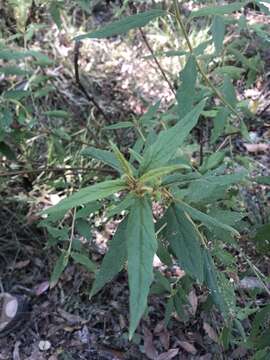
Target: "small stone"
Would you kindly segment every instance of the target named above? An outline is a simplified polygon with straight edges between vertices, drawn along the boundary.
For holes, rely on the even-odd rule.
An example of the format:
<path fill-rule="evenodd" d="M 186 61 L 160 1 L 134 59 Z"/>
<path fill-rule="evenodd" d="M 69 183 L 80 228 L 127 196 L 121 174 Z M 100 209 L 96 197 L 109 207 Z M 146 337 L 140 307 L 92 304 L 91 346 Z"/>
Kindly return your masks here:
<path fill-rule="evenodd" d="M 39 349 L 42 351 L 48 351 L 51 347 L 51 343 L 47 340 L 41 340 L 39 343 Z"/>

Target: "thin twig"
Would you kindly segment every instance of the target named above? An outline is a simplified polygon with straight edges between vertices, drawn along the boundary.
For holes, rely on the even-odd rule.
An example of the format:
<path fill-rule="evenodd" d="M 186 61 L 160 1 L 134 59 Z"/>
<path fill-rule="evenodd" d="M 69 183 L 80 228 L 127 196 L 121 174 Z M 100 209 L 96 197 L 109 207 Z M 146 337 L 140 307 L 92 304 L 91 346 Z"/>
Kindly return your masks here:
<path fill-rule="evenodd" d="M 107 123 L 112 124 L 112 122 L 111 120 L 103 110 L 93 96 L 89 94 L 83 85 L 80 80 L 79 70 L 78 61 L 79 59 L 81 42 L 80 41 L 76 41 L 75 43 L 74 50 L 74 66 L 75 76 L 75 80 L 78 85 L 79 89 L 83 92 L 87 99 L 94 104 L 94 105 L 102 115 L 106 121 Z"/>
<path fill-rule="evenodd" d="M 0 172 L 0 177 L 6 177 L 19 175 L 35 173 L 48 172 L 64 172 L 69 171 L 74 173 L 75 172 L 81 172 L 96 171 L 110 174 L 114 174 L 115 173 L 113 170 L 100 168 L 85 168 L 81 167 L 69 168 L 56 168 L 44 167 L 44 168 L 28 170 L 8 171 L 4 172 Z"/>
<path fill-rule="evenodd" d="M 162 75 L 164 79 L 167 83 L 174 96 L 176 96 L 176 93 L 174 88 L 167 76 L 161 65 L 157 59 L 157 58 L 151 46 L 150 45 L 146 36 L 142 29 L 140 28 L 139 30 L 143 40 L 146 46 L 150 52 L 152 56 L 154 61 Z"/>

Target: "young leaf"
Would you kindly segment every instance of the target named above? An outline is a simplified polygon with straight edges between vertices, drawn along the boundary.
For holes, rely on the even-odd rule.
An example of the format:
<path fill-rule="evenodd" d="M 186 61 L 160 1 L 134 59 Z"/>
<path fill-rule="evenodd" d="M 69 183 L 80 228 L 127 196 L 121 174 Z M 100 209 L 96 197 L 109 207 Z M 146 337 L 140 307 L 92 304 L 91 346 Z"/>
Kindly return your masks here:
<path fill-rule="evenodd" d="M 82 156 L 92 157 L 103 162 L 107 164 L 118 171 L 121 175 L 123 172 L 115 155 L 110 151 L 103 150 L 92 147 L 88 147 L 88 148 L 82 150 L 81 153 Z"/>
<path fill-rule="evenodd" d="M 211 31 L 212 29 L 212 35 L 215 48 L 216 54 L 219 54 L 222 49 L 225 33 L 225 25 L 224 18 L 221 16 L 214 16 Z"/>
<path fill-rule="evenodd" d="M 184 169 L 189 169 L 189 166 L 185 165 L 173 165 L 169 166 L 166 166 L 155 169 L 153 169 L 149 171 L 140 177 L 139 179 L 142 183 L 149 182 L 158 178 L 161 178 L 173 172 Z"/>
<path fill-rule="evenodd" d="M 111 146 L 116 158 L 118 161 L 123 172 L 127 175 L 132 177 L 133 175 L 133 168 L 131 164 L 129 164 L 129 163 L 125 158 L 116 145 L 111 142 L 110 141 Z"/>
<path fill-rule="evenodd" d="M 128 271 L 130 295 L 130 317 L 129 338 L 131 339 L 145 310 L 147 303 L 147 298 L 153 278 L 153 259 L 157 249 L 157 245 L 152 214 L 151 203 L 148 198 L 144 197 L 145 198 L 136 198 L 128 217 L 128 222 L 126 232 L 127 240 L 128 262 Z"/>
<path fill-rule="evenodd" d="M 190 55 L 184 68 L 180 74 L 180 78 L 181 84 L 177 90 L 177 94 L 178 110 L 177 109 L 179 119 L 181 119 L 192 110 L 194 100 L 195 96 L 195 87 L 197 76 L 197 68 L 195 58 L 193 55 Z"/>
<path fill-rule="evenodd" d="M 90 293 L 90 297 L 94 296 L 99 290 L 103 288 L 105 284 L 112 280 L 114 276 L 116 276 L 122 269 L 127 259 L 126 239 L 126 235 L 127 218 L 125 218 L 119 225 L 113 238 L 110 242 L 109 249 L 104 257 L 99 271 L 97 272 L 95 281 L 94 282 Z"/>
<path fill-rule="evenodd" d="M 195 279 L 202 283 L 203 279 L 203 261 L 202 252 L 198 235 L 198 233 L 194 226 L 185 213 L 177 204 L 170 206 L 165 215 L 165 221 L 167 222 L 166 233 L 166 237 L 169 242 L 174 253 L 178 259 L 180 263 L 180 267 L 184 270 Z"/>
<path fill-rule="evenodd" d="M 71 252 L 71 256 L 75 262 L 80 264 L 84 266 L 87 270 L 91 272 L 95 272 L 96 271 L 96 267 L 95 263 L 92 262 L 89 258 L 89 257 L 84 254 L 77 252 Z"/>
<path fill-rule="evenodd" d="M 45 214 L 50 214 L 57 213 L 60 211 L 68 210 L 79 205 L 81 205 L 100 199 L 107 197 L 115 193 L 125 189 L 125 182 L 120 179 L 115 180 L 110 180 L 106 181 L 84 188 L 80 190 L 76 193 L 63 200 L 58 204 L 44 211 Z"/>
<path fill-rule="evenodd" d="M 77 36 L 74 40 L 82 40 L 88 38 L 95 38 L 100 39 L 118 35 L 125 33 L 132 29 L 143 27 L 151 21 L 158 17 L 166 15 L 166 11 L 157 9 L 154 9 L 149 11 L 134 15 L 124 17 L 124 18 L 114 22 L 96 31 Z"/>
<path fill-rule="evenodd" d="M 150 170 L 161 166 L 167 163 L 175 154 L 178 147 L 182 145 L 185 139 L 193 128 L 197 123 L 199 117 L 205 105 L 205 100 L 202 100 L 198 105 L 174 126 L 167 130 L 161 131 L 157 139 L 153 144 L 149 146 L 145 152 L 143 160 L 140 167 L 140 174 L 143 174 Z"/>

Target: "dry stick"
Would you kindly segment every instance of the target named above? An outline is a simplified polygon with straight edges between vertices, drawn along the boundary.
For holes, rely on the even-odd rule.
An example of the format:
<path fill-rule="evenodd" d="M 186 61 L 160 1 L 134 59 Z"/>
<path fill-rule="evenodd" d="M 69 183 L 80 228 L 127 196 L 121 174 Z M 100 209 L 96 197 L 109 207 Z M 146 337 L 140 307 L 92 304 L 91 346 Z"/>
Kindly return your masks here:
<path fill-rule="evenodd" d="M 113 170 L 100 168 L 85 168 L 81 167 L 69 168 L 52 168 L 44 167 L 44 168 L 32 170 L 26 170 L 12 171 L 0 172 L 0 177 L 12 176 L 19 175 L 35 173 L 48 172 L 63 172 L 67 171 L 74 172 L 79 171 L 83 172 L 94 171 L 102 172 L 112 174 L 116 173 Z"/>
<path fill-rule="evenodd" d="M 204 71 L 197 58 L 195 54 L 187 33 L 186 29 L 181 17 L 180 11 L 177 0 L 173 0 L 174 4 L 175 14 L 176 19 L 181 30 L 187 43 L 190 52 L 194 57 L 196 64 L 197 67 L 202 76 L 205 81 L 215 94 L 227 108 L 229 108 L 231 112 L 235 114 L 239 120 L 243 120 L 239 114 L 228 102 L 224 97 L 212 83 L 205 72 Z"/>
<path fill-rule="evenodd" d="M 74 63 L 75 79 L 77 84 L 80 89 L 84 94 L 88 100 L 94 104 L 94 105 L 102 115 L 107 122 L 111 124 L 111 120 L 105 113 L 93 96 L 89 94 L 83 85 L 80 80 L 79 69 L 78 63 L 80 52 L 79 52 L 81 44 L 80 40 L 75 42 L 74 51 Z"/>
<path fill-rule="evenodd" d="M 155 55 L 153 50 L 149 43 L 145 34 L 141 28 L 139 30 L 141 35 L 144 42 L 151 54 L 153 58 L 153 59 L 161 73 L 164 79 L 167 83 L 174 96 L 176 96 L 176 94 L 175 90 L 173 86 L 169 80 L 165 72 L 161 66 Z"/>

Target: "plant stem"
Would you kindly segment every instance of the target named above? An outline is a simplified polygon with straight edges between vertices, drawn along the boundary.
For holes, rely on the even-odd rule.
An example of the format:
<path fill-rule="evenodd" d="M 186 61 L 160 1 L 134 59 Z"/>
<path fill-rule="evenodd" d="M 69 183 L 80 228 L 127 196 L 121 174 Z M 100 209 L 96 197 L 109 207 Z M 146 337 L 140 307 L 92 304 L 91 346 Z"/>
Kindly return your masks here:
<path fill-rule="evenodd" d="M 237 116 L 239 120 L 243 120 L 239 114 L 232 106 L 224 97 L 214 85 L 210 80 L 202 67 L 199 62 L 195 54 L 186 29 L 181 17 L 180 11 L 177 0 L 173 0 L 174 3 L 175 15 L 177 22 L 183 34 L 188 46 L 190 52 L 194 57 L 196 64 L 197 67 L 203 78 L 213 92 L 227 108 L 229 108 L 231 112 Z"/>

